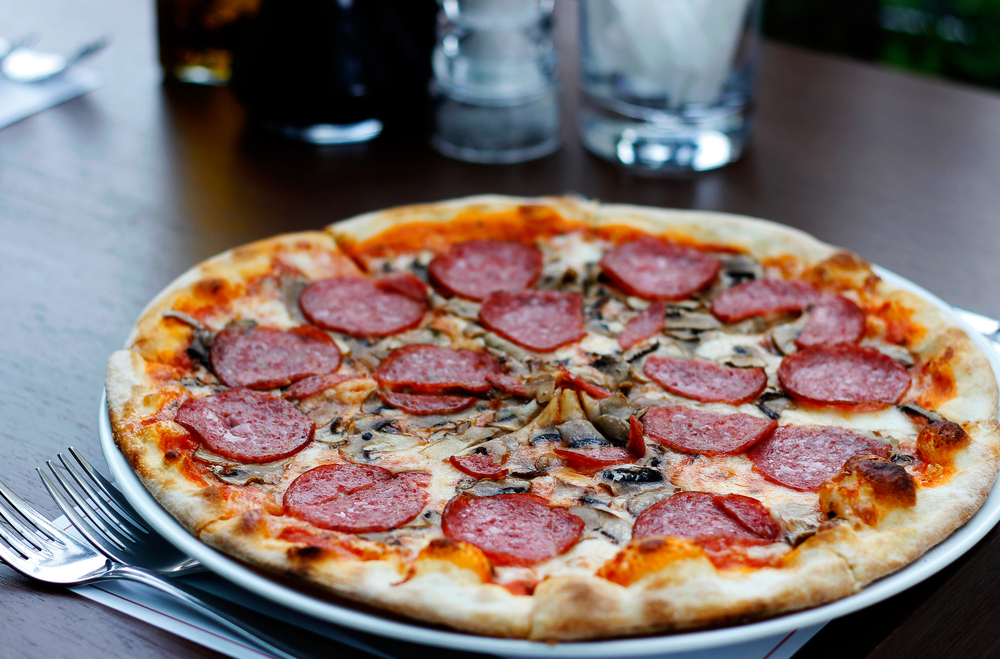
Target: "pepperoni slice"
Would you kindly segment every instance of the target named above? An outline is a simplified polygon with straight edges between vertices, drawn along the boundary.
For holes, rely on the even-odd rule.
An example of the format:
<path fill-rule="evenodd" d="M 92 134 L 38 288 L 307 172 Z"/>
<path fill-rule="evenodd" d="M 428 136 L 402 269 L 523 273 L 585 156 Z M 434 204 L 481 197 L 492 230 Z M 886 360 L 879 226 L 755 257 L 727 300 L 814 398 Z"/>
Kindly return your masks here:
<path fill-rule="evenodd" d="M 242 328 L 233 326 L 225 329 L 216 335 L 210 349 L 210 360 L 213 371 L 226 386 L 264 389 L 287 385 L 308 376 L 333 372 L 341 365 L 341 354 L 333 340 L 323 332 L 311 326 L 300 326 L 287 331 L 269 327 Z"/>
<path fill-rule="evenodd" d="M 412 394 L 378 391 L 378 395 L 381 400 L 391 406 L 415 415 L 449 414 L 466 409 L 476 403 L 476 398 L 446 395 L 422 394 Z"/>
<path fill-rule="evenodd" d="M 284 509 L 286 513 L 325 529 L 348 533 L 366 533 L 388 531 L 415 519 L 421 512 L 428 498 L 425 488 L 430 482 L 430 473 L 420 471 L 403 472 L 395 474 L 381 467 L 366 465 L 340 464 L 321 466 L 307 471 L 293 481 L 284 495 Z"/>
<path fill-rule="evenodd" d="M 755 316 L 764 316 L 785 312 L 802 311 L 820 299 L 821 295 L 814 287 L 802 281 L 775 279 L 763 279 L 741 283 L 722 292 L 712 302 L 711 311 L 717 318 L 725 322 L 734 322 Z"/>
<path fill-rule="evenodd" d="M 428 272 L 435 286 L 447 296 L 459 296 L 473 300 L 483 300 L 492 293 L 499 291 L 515 292 L 530 288 L 538 279 L 543 269 L 543 254 L 536 246 L 520 243 L 483 240 L 467 242 L 455 245 L 447 252 L 434 258 L 429 265 Z"/>
<path fill-rule="evenodd" d="M 585 528 L 584 520 L 559 507 L 550 507 L 545 499 L 531 494 L 502 494 L 490 497 L 480 498 L 463 495 L 453 498 L 446 507 L 442 519 L 442 532 L 450 539 L 468 542 L 478 547 L 497 565 L 509 565 L 528 566 L 564 553 L 575 543 Z"/>
<path fill-rule="evenodd" d="M 499 479 L 505 477 L 510 471 L 503 468 L 502 463 L 497 463 L 493 455 L 473 454 L 464 456 L 451 456 L 448 461 L 458 469 L 467 474 L 476 478 L 482 478 Z"/>
<path fill-rule="evenodd" d="M 638 458 L 646 456 L 646 448 L 642 423 L 634 416 L 630 416 L 629 421 L 629 438 L 627 448 L 630 453 Z"/>
<path fill-rule="evenodd" d="M 300 400 L 311 396 L 331 388 L 344 381 L 363 377 L 358 375 L 338 374 L 332 373 L 332 374 L 312 376 L 303 379 L 289 386 L 282 394 L 285 399 L 296 400 Z"/>
<path fill-rule="evenodd" d="M 752 368 L 748 369 L 729 367 L 708 360 L 668 358 L 652 356 L 647 359 L 644 369 L 645 374 L 669 391 L 678 395 L 703 402 L 722 402 L 737 405 L 756 399 L 765 389 L 767 382 L 767 376 L 764 368 Z"/>
<path fill-rule="evenodd" d="M 422 303 L 426 301 L 427 293 L 427 287 L 421 280 L 414 275 L 408 272 L 395 272 L 384 276 L 375 281 L 376 286 L 382 290 L 392 293 L 398 293 L 418 302 Z"/>
<path fill-rule="evenodd" d="M 681 452 L 709 455 L 735 454 L 745 450 L 770 434 L 777 425 L 775 421 L 745 414 L 720 414 L 687 407 L 657 407 L 649 410 L 641 419 L 647 434 L 662 444 Z"/>
<path fill-rule="evenodd" d="M 504 392 L 519 396 L 526 396 L 526 390 L 524 382 L 511 375 L 500 373 L 491 373 L 487 378 L 490 383 L 496 388 Z"/>
<path fill-rule="evenodd" d="M 784 426 L 775 430 L 773 434 L 753 447 L 747 454 L 756 467 L 767 479 L 796 490 L 815 491 L 826 480 L 838 472 L 847 460 L 857 455 L 870 453 L 883 457 L 890 457 L 890 448 L 885 444 L 842 428 L 825 426 Z"/>
<path fill-rule="evenodd" d="M 486 391 L 492 387 L 489 376 L 503 372 L 499 362 L 492 356 L 484 351 L 458 350 L 423 344 L 407 346 L 394 350 L 381 362 L 375 371 L 374 376 L 381 386 L 389 388 L 408 387 L 417 392 L 434 393 L 453 388 L 479 392 Z"/>
<path fill-rule="evenodd" d="M 780 526 L 775 522 L 768 509 L 758 499 L 736 494 L 728 494 L 715 497 L 715 502 L 742 526 L 752 533 L 766 540 L 777 540 L 781 532 Z"/>
<path fill-rule="evenodd" d="M 621 348 L 625 350 L 658 333 L 663 326 L 666 307 L 662 301 L 656 301 L 628 322 L 625 328 L 617 336 L 617 340 Z"/>
<path fill-rule="evenodd" d="M 548 352 L 586 336 L 583 325 L 582 294 L 545 291 L 524 291 L 516 294 L 502 291 L 491 294 L 482 305 L 479 315 L 480 320 L 487 328 L 514 343 L 538 352 Z"/>
<path fill-rule="evenodd" d="M 270 394 L 241 388 L 228 390 L 217 394 L 188 400 L 178 409 L 175 421 L 193 433 L 203 444 L 216 453 L 232 460 L 248 463 L 265 463 L 289 457 L 304 448 L 312 440 L 315 430 L 314 423 L 289 402 Z"/>
<path fill-rule="evenodd" d="M 385 290 L 369 280 L 360 277 L 340 276 L 315 282 L 306 287 L 300 296 L 299 303 L 303 313 L 309 322 L 324 329 L 342 332 L 355 337 L 377 337 L 395 334 L 414 327 L 420 323 L 427 309 L 426 303 L 391 290 Z"/>
<path fill-rule="evenodd" d="M 811 310 L 805 327 L 795 341 L 796 346 L 802 348 L 819 345 L 832 345 L 844 343 L 855 344 L 863 337 L 865 329 L 865 314 L 854 302 L 841 296 L 827 295 Z"/>
<path fill-rule="evenodd" d="M 620 288 L 627 293 L 649 299 L 679 300 L 685 298 L 709 285 L 716 277 L 721 265 L 719 260 L 709 257 L 694 249 L 648 237 L 617 246 L 605 254 L 601 261 L 602 270 Z"/>
<path fill-rule="evenodd" d="M 599 447 L 601 448 L 579 449 L 557 448 L 553 449 L 556 454 L 567 459 L 571 467 L 585 471 L 589 471 L 613 465 L 635 462 L 638 458 L 625 448 L 615 447 Z"/>
<path fill-rule="evenodd" d="M 633 538 L 640 538 L 650 536 L 665 536 L 689 539 L 698 542 L 724 538 L 751 544 L 760 544 L 773 541 L 774 537 L 763 537 L 748 529 L 717 502 L 721 497 L 705 492 L 690 491 L 677 493 L 657 503 L 643 511 L 637 518 L 633 528 Z"/>
<path fill-rule="evenodd" d="M 910 374 L 901 363 L 873 348 L 842 344 L 834 346 L 814 346 L 785 357 L 778 369 L 778 378 L 783 389 L 797 400 L 816 405 L 849 406 L 857 410 L 880 409 L 898 402 L 910 386 Z"/>
<path fill-rule="evenodd" d="M 575 390 L 584 392 L 597 399 L 603 399 L 610 398 L 613 394 L 609 391 L 597 385 L 593 384 L 573 375 L 564 365 L 560 364 L 558 366 L 559 375 L 557 379 L 557 386 L 567 386 Z"/>

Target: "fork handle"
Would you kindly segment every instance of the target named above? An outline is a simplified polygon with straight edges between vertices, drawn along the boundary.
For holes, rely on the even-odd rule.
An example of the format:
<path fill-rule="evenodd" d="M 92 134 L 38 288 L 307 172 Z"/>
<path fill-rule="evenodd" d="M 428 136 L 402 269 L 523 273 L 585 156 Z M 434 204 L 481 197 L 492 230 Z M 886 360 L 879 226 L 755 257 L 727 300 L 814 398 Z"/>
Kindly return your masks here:
<path fill-rule="evenodd" d="M 193 587 L 176 581 L 168 581 L 148 571 L 130 566 L 118 565 L 105 575 L 104 578 L 120 578 L 145 584 L 181 600 L 198 610 L 209 618 L 236 633 L 259 649 L 279 659 L 311 659 L 310 657 L 281 641 L 220 610 L 204 601 Z"/>

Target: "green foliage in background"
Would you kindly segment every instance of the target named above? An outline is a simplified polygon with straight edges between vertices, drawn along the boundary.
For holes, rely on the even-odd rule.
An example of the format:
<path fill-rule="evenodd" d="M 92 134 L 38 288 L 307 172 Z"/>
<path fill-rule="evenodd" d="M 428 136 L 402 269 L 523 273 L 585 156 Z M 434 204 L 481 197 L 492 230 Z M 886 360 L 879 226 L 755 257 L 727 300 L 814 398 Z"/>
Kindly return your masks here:
<path fill-rule="evenodd" d="M 1000 0 L 851 0 L 836 2 L 829 0 L 765 0 L 763 21 L 764 31 L 770 37 L 816 49 L 839 53 L 968 82 L 1000 88 Z"/>

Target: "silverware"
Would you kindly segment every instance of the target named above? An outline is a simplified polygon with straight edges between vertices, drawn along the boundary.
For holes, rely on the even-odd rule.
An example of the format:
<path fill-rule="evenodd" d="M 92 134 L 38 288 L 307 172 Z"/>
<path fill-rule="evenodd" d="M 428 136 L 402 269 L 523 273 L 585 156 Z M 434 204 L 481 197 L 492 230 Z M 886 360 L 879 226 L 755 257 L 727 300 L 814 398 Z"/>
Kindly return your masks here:
<path fill-rule="evenodd" d="M 62 511 L 81 534 L 99 551 L 112 560 L 152 571 L 164 576 L 176 576 L 205 570 L 198 561 L 185 555 L 160 535 L 147 528 L 139 515 L 113 484 L 97 472 L 75 448 L 69 447 L 70 458 L 61 453 L 57 456 L 62 466 L 46 460 L 47 466 L 68 497 L 64 496 L 44 471 L 37 470 L 46 488 Z"/>
<path fill-rule="evenodd" d="M 65 496 L 47 474 L 39 468 L 38 472 L 44 485 L 57 504 L 78 531 L 88 539 L 94 547 L 112 561 L 171 577 L 205 570 L 199 562 L 183 554 L 158 533 L 148 528 L 142 518 L 115 485 L 101 475 L 75 448 L 69 447 L 70 458 L 62 453 L 57 455 L 60 464 L 50 461 L 45 462 L 53 476 L 66 492 Z M 331 631 L 324 636 L 362 652 L 385 659 L 393 659 L 391 656 L 350 635 L 337 633 Z M 171 581 L 176 586 L 184 586 L 183 582 Z M 192 594 L 205 595 L 192 589 Z"/>
<path fill-rule="evenodd" d="M 123 579 L 145 584 L 184 601 L 212 620 L 238 634 L 249 643 L 279 659 L 308 659 L 305 655 L 267 634 L 208 604 L 181 582 L 172 583 L 148 570 L 123 564 L 106 556 L 83 541 L 79 540 L 55 526 L 0 481 L 0 518 L 7 524 L 0 524 L 0 556 L 7 565 L 24 575 L 45 582 L 67 586 L 84 585 L 106 580 Z"/>
<path fill-rule="evenodd" d="M 80 61 L 97 53 L 110 44 L 110 37 L 103 36 L 81 47 L 73 54 L 67 57 L 56 54 L 46 53 L 30 50 L 25 46 L 10 49 L 7 54 L 0 63 L 0 69 L 6 78 L 16 83 L 35 83 L 54 77 Z"/>

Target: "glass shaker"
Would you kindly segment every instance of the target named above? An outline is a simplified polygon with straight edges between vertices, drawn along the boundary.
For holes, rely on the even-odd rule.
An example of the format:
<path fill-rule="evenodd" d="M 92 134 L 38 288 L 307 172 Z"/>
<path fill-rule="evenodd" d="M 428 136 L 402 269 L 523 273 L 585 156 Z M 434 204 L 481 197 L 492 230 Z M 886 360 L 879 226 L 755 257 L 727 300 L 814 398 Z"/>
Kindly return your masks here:
<path fill-rule="evenodd" d="M 437 40 L 433 55 L 433 78 L 431 89 L 434 106 L 433 146 L 444 155 L 465 161 L 487 163 L 513 163 L 539 158 L 556 150 L 559 145 L 559 107 L 555 80 L 556 55 L 551 36 L 553 0 L 439 0 Z"/>

